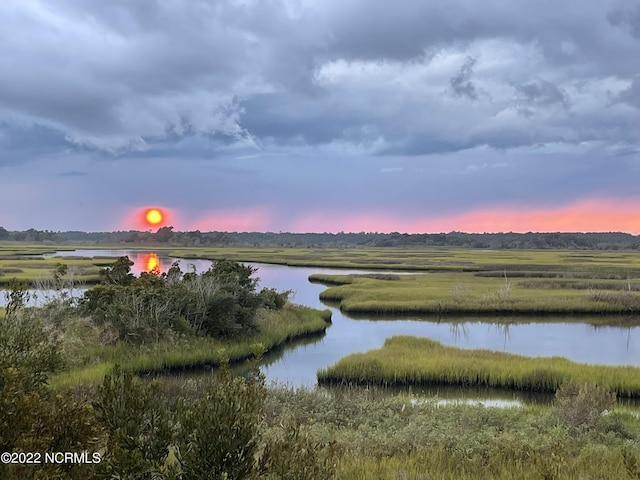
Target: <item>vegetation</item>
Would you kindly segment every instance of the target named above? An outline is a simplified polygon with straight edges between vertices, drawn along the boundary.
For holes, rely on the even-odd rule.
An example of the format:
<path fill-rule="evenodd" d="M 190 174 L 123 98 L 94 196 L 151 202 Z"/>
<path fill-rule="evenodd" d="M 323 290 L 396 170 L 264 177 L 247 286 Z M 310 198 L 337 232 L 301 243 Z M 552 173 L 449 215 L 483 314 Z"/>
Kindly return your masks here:
<path fill-rule="evenodd" d="M 632 415 L 615 411 L 608 391 L 590 384 L 569 385 L 558 392 L 555 404 L 550 408 L 503 409 L 465 406 L 440 406 L 429 400 L 418 402 L 407 396 L 389 397 L 371 389 L 327 392 L 265 387 L 264 379 L 256 368 L 245 378 L 233 378 L 224 363 L 220 375 L 196 380 L 174 380 L 147 383 L 118 367 L 106 376 L 100 387 L 55 394 L 43 388 L 41 396 L 26 395 L 21 384 L 3 384 L 2 401 L 10 401 L 14 411 L 0 410 L 0 435 L 3 451 L 87 451 L 99 454 L 100 464 L 0 465 L 1 478 L 126 478 L 184 480 L 211 478 L 319 479 L 410 478 L 521 478 L 528 479 L 551 478 L 636 478 L 639 459 L 640 421 Z M 5 420 L 18 408 L 20 423 L 8 425 Z"/>
<path fill-rule="evenodd" d="M 439 406 L 433 400 L 383 396 L 375 389 L 322 391 L 297 390 L 281 387 L 267 388 L 255 362 L 249 375 L 233 378 L 227 365 L 236 358 L 258 358 L 264 351 L 295 337 L 327 328 L 330 314 L 290 305 L 288 292 L 258 291 L 253 268 L 222 260 L 202 275 L 180 272 L 176 265 L 164 275 L 154 272 L 132 277 L 129 259 L 122 258 L 99 273 L 101 284 L 80 298 L 64 294 L 72 281 L 65 266 L 53 266 L 50 282 L 62 292 L 41 308 L 25 308 L 29 294 L 24 283 L 12 285 L 0 328 L 0 374 L 0 452 L 88 452 L 99 457 L 100 463 L 1 464 L 0 478 L 49 479 L 112 478 L 186 480 L 206 478 L 288 479 L 427 478 L 638 478 L 640 459 L 640 419 L 616 407 L 609 385 L 620 393 L 634 391 L 623 371 L 607 370 L 607 380 L 620 380 L 623 386 L 598 380 L 600 372 L 558 360 L 558 375 L 546 364 L 531 374 L 530 385 L 550 385 L 549 379 L 578 378 L 558 385 L 554 406 L 505 409 L 463 406 Z M 205 364 L 221 364 L 219 374 L 198 380 L 144 380 L 133 373 Z M 440 346 L 420 344 L 421 355 L 414 349 L 402 347 L 417 365 L 429 356 L 450 364 L 465 352 Z M 511 356 L 495 360 L 504 369 L 503 379 L 533 359 Z M 476 379 L 502 374 L 496 365 L 487 363 Z M 397 352 L 375 365 L 374 373 L 402 358 Z M 393 274 L 382 274 L 368 280 L 400 282 Z M 483 277 L 500 285 L 504 277 Z M 482 352 L 470 362 L 482 366 Z"/>
<path fill-rule="evenodd" d="M 416 275 L 369 274 L 365 275 L 336 275 L 314 274 L 309 277 L 310 281 L 332 286 L 319 295 L 323 301 L 337 304 L 343 312 L 352 314 L 395 315 L 435 315 L 439 316 L 455 314 L 547 315 L 560 314 L 580 315 L 591 314 L 619 314 L 628 315 L 640 312 L 640 283 L 637 278 L 624 277 L 620 271 L 614 279 L 614 268 L 606 273 L 554 272 L 554 276 L 564 277 L 549 281 L 550 271 L 528 272 L 525 280 L 520 280 L 524 272 L 503 270 L 499 275 L 490 275 L 491 271 L 473 272 L 444 272 Z"/>
<path fill-rule="evenodd" d="M 291 416 L 299 419 L 306 433 L 316 444 L 334 452 L 336 467 L 335 479 L 460 478 L 464 479 L 617 478 L 634 478 L 634 464 L 639 458 L 638 440 L 640 422 L 630 415 L 613 411 L 609 413 L 587 404 L 580 398 L 560 396 L 551 408 L 536 407 L 507 409 L 460 405 L 439 406 L 434 400 L 419 401 L 405 396 L 390 397 L 373 388 L 335 391 L 330 395 L 302 390 L 281 389 L 269 390 L 266 405 L 266 423 L 274 426 Z M 572 410 L 577 406 L 588 418 L 595 410 L 598 418 L 593 425 L 581 424 L 576 428 L 564 421 L 566 409 Z M 586 384 L 583 388 L 584 396 L 589 397 L 594 387 Z"/>
<path fill-rule="evenodd" d="M 333 366 L 318 372 L 318 380 L 323 383 L 392 385 L 423 385 L 436 384 L 482 386 L 546 392 L 554 392 L 566 381 L 594 382 L 624 397 L 640 397 L 640 367 L 620 367 L 579 364 L 560 357 L 540 357 L 532 358 L 507 353 L 484 350 L 469 350 L 445 346 L 430 339 L 405 336 L 398 336 L 387 339 L 382 349 L 349 355 Z"/>
<path fill-rule="evenodd" d="M 103 333 L 82 321 L 68 322 L 67 328 L 75 332 L 74 336 L 62 342 L 70 369 L 53 374 L 50 384 L 56 388 L 99 383 L 104 375 L 112 370 L 117 362 L 127 371 L 149 374 L 156 372 L 177 372 L 211 366 L 218 366 L 227 358 L 233 363 L 245 360 L 251 357 L 256 344 L 261 345 L 267 352 L 282 346 L 293 340 L 313 335 L 321 335 L 328 326 L 331 319 L 330 310 L 320 311 L 305 307 L 289 305 L 278 311 L 258 310 L 257 315 L 258 332 L 246 338 L 222 339 L 185 336 L 154 343 L 135 345 L 118 342 L 114 344 L 102 344 Z"/>
<path fill-rule="evenodd" d="M 164 371 L 174 369 L 219 365 L 222 360 L 221 351 L 226 351 L 230 361 L 239 361 L 251 357 L 252 345 L 259 343 L 267 350 L 274 349 L 296 338 L 323 333 L 330 322 L 330 313 L 293 305 L 288 302 L 290 291 L 279 292 L 268 288 L 258 291 L 254 268 L 228 261 L 219 261 L 203 274 L 183 273 L 175 263 L 167 273 L 147 272 L 135 278 L 130 272 L 131 262 L 124 256 L 100 272 L 102 284 L 86 291 L 82 298 L 69 293 L 76 291 L 74 279 L 65 265 L 58 264 L 46 284 L 52 293 L 41 308 L 25 308 L 36 293 L 27 292 L 25 283 L 15 283 L 7 297 L 9 301 L 4 318 L 10 327 L 3 329 L 7 335 L 13 331 L 26 333 L 27 329 L 21 322 L 30 321 L 45 325 L 47 338 L 57 340 L 64 366 L 54 373 L 52 381 L 56 386 L 75 385 L 83 382 L 96 383 L 119 362 L 125 370 L 140 372 Z"/>

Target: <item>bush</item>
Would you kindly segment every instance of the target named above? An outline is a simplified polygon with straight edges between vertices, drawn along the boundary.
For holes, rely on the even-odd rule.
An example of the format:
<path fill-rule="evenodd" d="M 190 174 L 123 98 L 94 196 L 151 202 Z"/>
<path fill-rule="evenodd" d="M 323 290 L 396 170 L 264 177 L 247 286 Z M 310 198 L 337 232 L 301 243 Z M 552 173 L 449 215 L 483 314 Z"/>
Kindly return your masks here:
<path fill-rule="evenodd" d="M 258 278 L 251 278 L 256 269 L 228 260 L 218 262 L 202 275 L 190 272 L 183 275 L 176 263 L 166 274 L 142 273 L 139 278 L 133 277 L 129 272 L 131 262 L 124 256 L 112 266 L 103 271 L 104 283 L 86 292 L 81 303 L 82 311 L 92 317 L 99 324 L 116 329 L 118 340 L 141 343 L 149 341 L 157 341 L 173 332 L 190 333 L 220 338 L 237 337 L 254 332 L 257 328 L 254 316 L 260 305 L 270 309 L 280 309 L 285 305 L 291 292 L 287 291 L 279 293 L 272 289 L 263 289 L 260 294 L 256 293 Z"/>
<path fill-rule="evenodd" d="M 240 479 L 250 478 L 256 475 L 257 467 L 255 460 L 259 444 L 259 430 L 266 391 L 263 377 L 256 368 L 247 379 L 241 377 L 233 378 L 226 363 L 222 368 L 218 380 L 211 386 L 203 399 L 197 400 L 182 399 L 176 413 L 180 427 L 179 441 L 177 442 L 176 455 L 181 466 L 183 478 L 193 480 L 217 478 Z"/>
<path fill-rule="evenodd" d="M 169 413 L 161 401 L 162 397 L 159 383 L 145 385 L 129 372 L 123 372 L 117 365 L 112 374 L 106 375 L 99 391 L 99 398 L 93 405 L 96 418 L 106 436 L 106 450 L 99 468 L 110 478 L 133 478 L 141 480 L 159 478 L 172 470 L 166 464 L 172 437 L 172 423 Z"/>
<path fill-rule="evenodd" d="M 579 383 L 575 381 L 569 381 L 562 384 L 556 393 L 555 404 L 555 414 L 559 422 L 566 427 L 575 432 L 581 429 L 593 429 L 603 413 L 614 405 L 616 399 L 615 394 L 606 388 L 595 384 L 585 383 Z"/>
<path fill-rule="evenodd" d="M 292 290 L 282 291 L 284 292 L 278 292 L 272 288 L 263 288 L 259 294 L 262 304 L 266 308 L 272 310 L 280 310 L 285 306 L 293 292 Z"/>

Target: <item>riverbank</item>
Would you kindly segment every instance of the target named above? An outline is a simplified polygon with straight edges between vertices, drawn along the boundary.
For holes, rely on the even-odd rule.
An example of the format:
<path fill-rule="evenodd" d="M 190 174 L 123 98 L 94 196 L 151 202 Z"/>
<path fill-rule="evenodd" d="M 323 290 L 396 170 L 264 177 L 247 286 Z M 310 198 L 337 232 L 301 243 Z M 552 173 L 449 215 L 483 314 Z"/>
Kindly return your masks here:
<path fill-rule="evenodd" d="M 292 305 L 278 311 L 260 311 L 258 320 L 259 333 L 236 341 L 229 340 L 225 341 L 202 337 L 186 337 L 144 345 L 134 345 L 121 342 L 115 345 L 100 345 L 89 325 L 83 324 L 69 325 L 68 331 L 73 332 L 63 343 L 67 358 L 73 359 L 73 366 L 65 371 L 52 375 L 49 383 L 52 388 L 56 389 L 87 384 L 97 384 L 118 363 L 123 370 L 143 374 L 159 373 L 173 371 L 184 371 L 211 366 L 217 366 L 224 360 L 235 363 L 252 358 L 258 349 L 260 353 L 266 353 L 282 347 L 294 340 L 314 335 L 322 335 L 331 322 L 331 310 L 321 311 L 302 306 Z"/>
<path fill-rule="evenodd" d="M 429 339 L 404 336 L 397 336 L 387 340 L 382 348 L 364 353 L 358 353 L 347 356 L 331 367 L 318 371 L 318 382 L 322 384 L 387 385 L 391 386 L 406 385 L 424 386 L 437 384 L 478 386 L 542 392 L 554 392 L 566 381 L 592 382 L 609 389 L 619 396 L 636 398 L 640 397 L 640 367 L 618 367 L 581 364 L 559 357 L 539 357 L 535 358 L 487 350 L 448 347 Z"/>

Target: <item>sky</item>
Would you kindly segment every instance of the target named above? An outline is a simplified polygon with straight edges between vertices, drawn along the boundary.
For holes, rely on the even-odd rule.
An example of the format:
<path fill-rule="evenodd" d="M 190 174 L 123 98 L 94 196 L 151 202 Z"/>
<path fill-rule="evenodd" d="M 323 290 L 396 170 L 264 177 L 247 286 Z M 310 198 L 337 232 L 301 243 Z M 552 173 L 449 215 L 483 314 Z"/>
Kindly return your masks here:
<path fill-rule="evenodd" d="M 163 223 L 182 231 L 406 232 L 410 233 L 532 231 L 623 231 L 640 235 L 640 2 L 636 0 L 482 0 L 146 0 L 3 0 L 0 4 L 0 225 L 10 230 L 35 229 L 101 231 L 148 229 L 140 217 L 145 208 L 158 207 L 166 214 Z"/>

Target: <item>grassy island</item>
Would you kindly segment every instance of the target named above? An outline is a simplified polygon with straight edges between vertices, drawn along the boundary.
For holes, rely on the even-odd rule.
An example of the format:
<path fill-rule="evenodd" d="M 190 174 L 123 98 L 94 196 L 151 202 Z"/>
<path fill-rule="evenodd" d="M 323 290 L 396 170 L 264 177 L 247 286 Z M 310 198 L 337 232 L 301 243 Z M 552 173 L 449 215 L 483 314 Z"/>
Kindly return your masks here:
<path fill-rule="evenodd" d="M 555 392 L 564 383 L 570 381 L 595 383 L 609 389 L 620 397 L 640 397 L 640 368 L 628 366 L 606 366 L 579 364 L 560 357 L 539 357 L 533 358 L 495 351 L 449 347 L 429 339 L 398 335 L 387 340 L 381 349 L 349 355 L 333 366 L 318 372 L 318 378 L 321 383 L 393 385 L 432 385 L 436 384 L 477 386 L 548 392 Z"/>
<path fill-rule="evenodd" d="M 464 314 L 487 315 L 601 315 L 632 315 L 640 312 L 640 285 L 619 273 L 522 272 L 505 270 L 501 272 L 435 272 L 413 275 L 391 274 L 334 275 L 314 274 L 309 277 L 310 281 L 330 286 L 319 295 L 323 301 L 337 304 L 342 311 L 353 314 L 388 315 L 435 315 L 439 316 Z"/>

